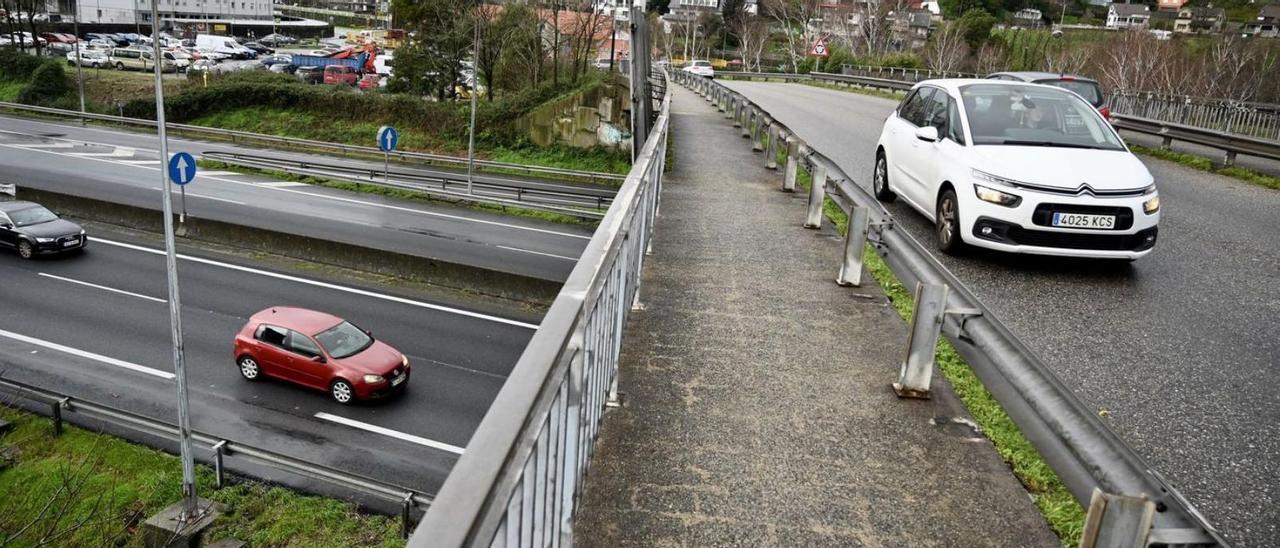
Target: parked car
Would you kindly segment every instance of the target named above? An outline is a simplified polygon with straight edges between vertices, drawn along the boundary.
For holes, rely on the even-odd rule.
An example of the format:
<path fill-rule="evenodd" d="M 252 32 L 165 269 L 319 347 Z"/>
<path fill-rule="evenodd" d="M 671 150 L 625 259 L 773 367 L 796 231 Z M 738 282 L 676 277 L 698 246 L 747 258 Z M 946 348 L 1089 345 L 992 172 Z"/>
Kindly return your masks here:
<path fill-rule="evenodd" d="M 265 55 L 272 55 L 276 51 L 258 42 L 248 42 L 243 44 L 244 47 L 254 51 L 260 56 Z"/>
<path fill-rule="evenodd" d="M 714 70 L 710 62 L 703 60 L 693 60 L 681 70 L 684 72 L 709 78 L 714 78 Z"/>
<path fill-rule="evenodd" d="M 278 64 L 289 64 L 292 60 L 292 56 L 285 54 L 274 54 L 260 60 L 258 63 L 268 68 Z"/>
<path fill-rule="evenodd" d="M 51 42 L 46 46 L 44 51 L 46 55 L 53 56 L 64 56 L 68 53 L 72 53 L 75 48 L 75 45 L 62 42 Z"/>
<path fill-rule="evenodd" d="M 297 39 L 292 37 L 276 33 L 274 33 L 263 37 L 258 40 L 259 43 L 272 47 L 279 47 L 283 45 L 287 45 L 296 43 Z"/>
<path fill-rule="evenodd" d="M 100 68 L 109 64 L 109 59 L 107 53 L 101 50 L 81 48 L 79 52 L 80 65 L 84 67 Z M 75 66 L 76 62 L 76 52 L 72 51 L 65 54 L 69 65 Z"/>
<path fill-rule="evenodd" d="M 357 85 L 358 78 L 358 74 L 352 67 L 341 65 L 329 65 L 324 68 L 323 77 L 323 83 L 329 85 L 344 85 L 353 86 Z"/>
<path fill-rule="evenodd" d="M 0 246 L 14 248 L 21 258 L 30 259 L 37 255 L 83 250 L 87 243 L 87 238 L 84 229 L 78 225 L 60 218 L 53 212 L 36 203 L 24 201 L 0 202 Z"/>
<path fill-rule="evenodd" d="M 68 40 L 64 37 L 66 36 L 56 33 L 45 32 L 47 33 L 42 33 L 38 36 L 43 39 L 48 43 L 68 43 Z"/>
<path fill-rule="evenodd" d="M 372 90 L 380 87 L 381 76 L 375 73 L 370 73 L 362 75 L 358 82 L 358 88 L 361 90 Z"/>
<path fill-rule="evenodd" d="M 152 50 L 139 47 L 128 47 L 111 49 L 109 64 L 118 70 L 153 70 L 155 63 Z M 178 68 L 171 57 L 166 57 L 161 61 L 161 72 L 174 72 Z"/>
<path fill-rule="evenodd" d="M 1161 205 L 1153 177 L 1096 109 L 1075 94 L 1054 86 L 1009 81 L 931 80 L 917 84 L 885 122 L 878 143 L 872 181 L 875 195 L 888 203 L 899 197 L 934 223 L 937 246 L 943 253 L 958 254 L 969 245 L 1014 253 L 1135 260 L 1149 253 L 1156 243 Z"/>
<path fill-rule="evenodd" d="M 91 39 L 87 44 L 88 48 L 104 51 L 108 51 L 117 47 L 113 41 L 101 39 Z"/>
<path fill-rule="evenodd" d="M 296 69 L 294 75 L 305 83 L 312 84 L 319 84 L 324 82 L 325 76 L 323 67 L 313 66 L 303 66 Z"/>
<path fill-rule="evenodd" d="M 1069 90 L 1078 94 L 1095 107 L 1109 122 L 1111 115 L 1109 108 L 1106 104 L 1106 99 L 1100 84 L 1095 80 L 1081 76 L 1065 74 L 1040 72 L 999 72 L 988 75 L 988 79 L 1029 82 L 1054 86 Z"/>
<path fill-rule="evenodd" d="M 271 65 L 268 69 L 269 71 L 275 73 L 280 73 L 293 75 L 300 68 L 296 65 L 291 63 L 278 63 Z"/>
<path fill-rule="evenodd" d="M 342 318 L 325 313 L 300 308 L 276 306 L 261 311 L 253 315 L 235 337 L 233 359 L 245 380 L 256 381 L 268 376 L 327 392 L 339 404 L 390 396 L 405 391 L 411 373 L 409 361 L 405 355 Z"/>

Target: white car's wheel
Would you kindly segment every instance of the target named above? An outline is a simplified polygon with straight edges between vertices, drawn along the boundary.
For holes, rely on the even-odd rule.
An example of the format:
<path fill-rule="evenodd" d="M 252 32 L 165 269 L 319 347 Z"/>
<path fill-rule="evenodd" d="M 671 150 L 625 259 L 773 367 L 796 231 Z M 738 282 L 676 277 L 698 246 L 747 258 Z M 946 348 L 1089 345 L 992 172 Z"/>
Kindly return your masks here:
<path fill-rule="evenodd" d="M 948 189 L 943 191 L 938 201 L 936 213 L 936 227 L 937 243 L 939 250 L 949 255 L 959 255 L 964 249 L 965 245 L 960 233 L 960 213 L 958 201 L 956 194 L 953 190 Z"/>
<path fill-rule="evenodd" d="M 888 181 L 888 171 L 887 160 L 883 152 L 877 152 L 876 161 L 873 174 L 873 190 L 876 198 L 885 203 L 891 203 L 896 200 L 896 194 L 890 189 Z"/>

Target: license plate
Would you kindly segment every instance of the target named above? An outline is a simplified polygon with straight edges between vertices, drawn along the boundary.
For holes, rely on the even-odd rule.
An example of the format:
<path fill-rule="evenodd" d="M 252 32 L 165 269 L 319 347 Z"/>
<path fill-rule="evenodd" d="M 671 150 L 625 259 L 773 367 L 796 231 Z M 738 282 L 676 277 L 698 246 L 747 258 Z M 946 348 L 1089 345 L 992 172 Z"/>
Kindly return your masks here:
<path fill-rule="evenodd" d="M 1096 229 L 1114 229 L 1116 216 L 1106 215 L 1097 215 L 1055 212 L 1053 215 L 1051 225 L 1057 227 L 1085 228 Z"/>
<path fill-rule="evenodd" d="M 78 239 L 73 239 L 67 241 L 63 243 L 63 247 L 71 247 L 77 245 L 78 245 L 79 241 Z"/>
<path fill-rule="evenodd" d="M 393 378 L 391 384 L 393 387 L 402 384 L 407 377 L 406 376 L 402 374 L 401 376 Z"/>

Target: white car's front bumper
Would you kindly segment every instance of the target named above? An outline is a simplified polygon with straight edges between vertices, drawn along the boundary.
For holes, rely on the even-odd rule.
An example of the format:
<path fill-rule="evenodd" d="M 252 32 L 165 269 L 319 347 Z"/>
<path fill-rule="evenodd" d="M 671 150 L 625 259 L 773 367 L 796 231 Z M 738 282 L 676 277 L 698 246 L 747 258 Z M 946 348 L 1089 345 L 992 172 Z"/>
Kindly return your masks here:
<path fill-rule="evenodd" d="M 1016 207 L 1008 207 L 977 199 L 972 185 L 958 187 L 961 216 L 961 233 L 964 241 L 972 245 L 1006 252 L 1073 257 L 1136 259 L 1150 253 L 1156 243 L 1160 211 L 1149 214 L 1143 213 L 1143 204 L 1155 194 L 1116 198 L 1099 198 L 1091 196 L 1073 196 L 1000 188 L 1023 198 Z M 1063 228 L 1050 226 L 1053 212 L 1116 215 L 1116 229 Z"/>

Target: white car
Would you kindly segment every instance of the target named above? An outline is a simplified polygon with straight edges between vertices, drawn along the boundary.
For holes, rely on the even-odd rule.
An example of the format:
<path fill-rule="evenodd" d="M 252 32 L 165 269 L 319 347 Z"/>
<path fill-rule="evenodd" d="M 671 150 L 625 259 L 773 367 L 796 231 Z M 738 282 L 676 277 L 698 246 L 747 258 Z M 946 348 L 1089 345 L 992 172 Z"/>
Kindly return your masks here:
<path fill-rule="evenodd" d="M 714 78 L 714 70 L 710 62 L 703 60 L 694 60 L 682 69 L 682 71 L 688 73 L 709 78 Z"/>
<path fill-rule="evenodd" d="M 873 185 L 877 198 L 888 203 L 899 197 L 935 223 L 938 249 L 954 255 L 969 245 L 1014 253 L 1135 260 L 1149 253 L 1156 242 L 1161 205 L 1152 175 L 1093 106 L 1073 92 L 1047 85 L 987 80 L 933 80 L 918 83 L 885 122 L 877 146 Z"/>
<path fill-rule="evenodd" d="M 99 68 L 105 66 L 109 66 L 109 59 L 106 51 L 93 49 L 81 48 L 79 51 L 80 66 L 85 67 Z M 72 51 L 65 54 L 69 65 L 75 66 L 76 62 L 76 51 Z"/>

